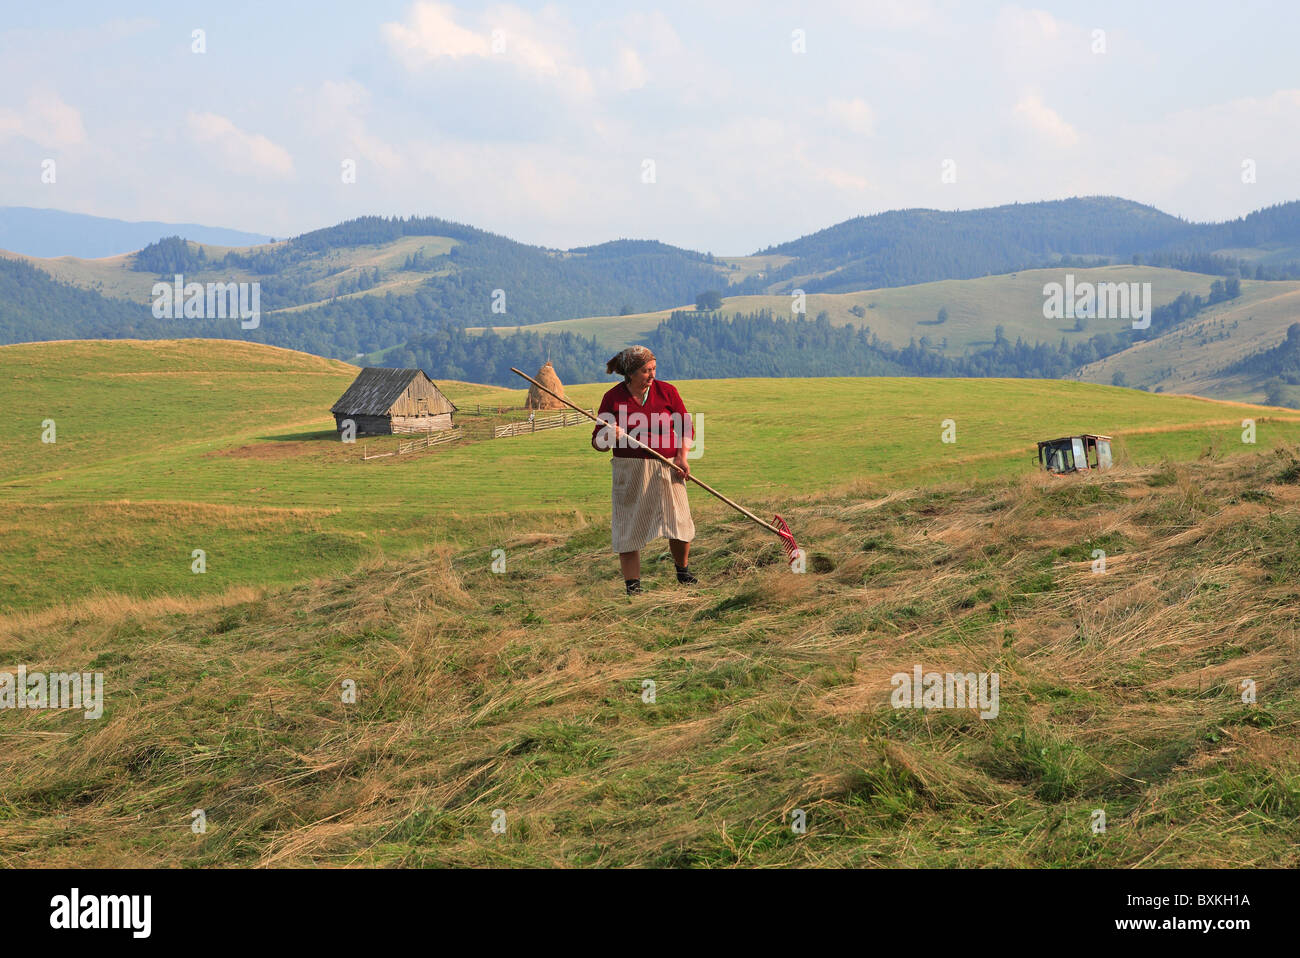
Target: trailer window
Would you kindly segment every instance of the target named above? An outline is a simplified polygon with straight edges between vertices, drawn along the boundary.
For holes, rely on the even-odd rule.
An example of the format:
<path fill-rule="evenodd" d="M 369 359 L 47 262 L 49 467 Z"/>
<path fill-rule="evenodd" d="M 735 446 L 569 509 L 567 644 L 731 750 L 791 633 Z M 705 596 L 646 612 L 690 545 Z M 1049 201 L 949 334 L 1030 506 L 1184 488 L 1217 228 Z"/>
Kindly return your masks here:
<path fill-rule="evenodd" d="M 1075 461 L 1071 445 L 1067 443 L 1060 443 L 1045 447 L 1045 455 L 1047 467 L 1050 471 L 1057 473 L 1071 471 L 1075 468 Z"/>
<path fill-rule="evenodd" d="M 1083 440 L 1076 437 L 1071 440 L 1074 456 L 1074 461 L 1077 467 L 1081 469 L 1086 469 L 1088 460 L 1084 447 Z"/>

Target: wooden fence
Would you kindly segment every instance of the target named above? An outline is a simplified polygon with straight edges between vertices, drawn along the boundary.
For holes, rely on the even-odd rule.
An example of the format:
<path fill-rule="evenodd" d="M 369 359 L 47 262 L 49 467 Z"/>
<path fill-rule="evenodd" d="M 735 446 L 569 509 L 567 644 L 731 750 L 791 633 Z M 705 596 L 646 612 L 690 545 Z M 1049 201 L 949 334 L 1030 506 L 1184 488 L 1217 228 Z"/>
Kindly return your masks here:
<path fill-rule="evenodd" d="M 460 427 L 453 427 L 452 429 L 429 433 L 417 439 L 403 441 L 399 443 L 398 453 L 402 454 L 420 448 L 427 448 L 459 439 L 462 435 Z"/>
<path fill-rule="evenodd" d="M 532 433 L 541 430 L 573 425 L 590 421 L 580 412 L 564 412 L 553 415 L 543 416 L 536 416 L 530 421 L 520 421 L 501 426 L 494 427 L 493 438 L 500 438 Z"/>
<path fill-rule="evenodd" d="M 417 449 L 427 449 L 433 446 L 450 442 L 459 439 L 462 435 L 461 427 L 455 427 L 450 430 L 441 430 L 437 432 L 432 432 L 418 438 L 400 441 L 396 452 L 379 453 L 374 456 L 368 455 L 368 445 L 363 448 L 363 459 L 368 460 L 404 454 Z"/>

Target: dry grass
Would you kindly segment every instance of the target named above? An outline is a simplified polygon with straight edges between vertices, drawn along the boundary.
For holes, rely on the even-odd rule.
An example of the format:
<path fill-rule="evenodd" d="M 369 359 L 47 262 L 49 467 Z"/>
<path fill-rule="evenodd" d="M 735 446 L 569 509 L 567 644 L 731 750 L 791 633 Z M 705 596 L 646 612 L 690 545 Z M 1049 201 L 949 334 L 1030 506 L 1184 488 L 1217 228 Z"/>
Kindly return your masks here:
<path fill-rule="evenodd" d="M 502 527 L 484 524 L 482 549 L 367 562 L 350 575 L 276 591 L 246 589 L 216 598 L 135 600 L 103 595 L 69 608 L 0 618 L 0 668 L 95 669 L 105 672 L 106 715 L 95 722 L 68 713 L 4 711 L 0 859 L 5 865 L 728 865 L 1293 866 L 1300 864 L 1300 753 L 1295 673 L 1300 521 L 1295 511 L 1298 451 L 1287 451 L 1065 480 L 1040 477 L 857 497 L 827 495 L 783 511 L 809 555 L 808 575 L 786 572 L 778 543 L 718 504 L 696 500 L 695 591 L 677 588 L 659 542 L 643 553 L 646 596 L 622 597 L 605 523 L 578 516 L 571 532 L 516 532 L 505 541 L 507 572 L 489 570 Z M 891 676 L 920 664 L 926 671 L 999 673 L 1000 714 L 890 708 Z M 807 812 L 808 834 L 790 831 L 793 809 Z M 190 832 L 194 808 L 206 810 L 207 834 Z M 1241 702 L 1241 680 L 1256 682 L 1256 704 Z M 357 682 L 357 703 L 341 701 L 344 680 Z M 495 809 L 506 812 L 506 834 L 490 831 Z M 1093 810 L 1106 811 L 1106 833 L 1092 833 Z M 1093 549 L 1106 551 L 1106 571 L 1093 572 Z M 641 701 L 644 680 L 655 682 L 655 704 Z"/>

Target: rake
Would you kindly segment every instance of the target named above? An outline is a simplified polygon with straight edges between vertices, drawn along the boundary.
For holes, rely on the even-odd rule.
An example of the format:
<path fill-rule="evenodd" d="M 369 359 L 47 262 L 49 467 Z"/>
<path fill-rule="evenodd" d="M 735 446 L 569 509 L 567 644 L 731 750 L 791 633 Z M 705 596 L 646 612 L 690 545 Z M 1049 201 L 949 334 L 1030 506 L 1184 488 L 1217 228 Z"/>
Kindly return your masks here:
<path fill-rule="evenodd" d="M 694 482 L 706 491 L 780 538 L 789 562 L 793 563 L 799 547 L 787 523 L 779 514 L 774 516 L 773 523 L 769 524 L 729 498 L 723 495 L 693 475 L 684 475 L 686 479 Z M 679 472 L 683 471 L 661 454 L 628 434 L 614 423 L 607 423 L 552 391 L 531 377 L 512 366 L 511 370 L 544 392 L 600 425 L 608 425 L 630 442 L 645 450 L 665 464 Z"/>

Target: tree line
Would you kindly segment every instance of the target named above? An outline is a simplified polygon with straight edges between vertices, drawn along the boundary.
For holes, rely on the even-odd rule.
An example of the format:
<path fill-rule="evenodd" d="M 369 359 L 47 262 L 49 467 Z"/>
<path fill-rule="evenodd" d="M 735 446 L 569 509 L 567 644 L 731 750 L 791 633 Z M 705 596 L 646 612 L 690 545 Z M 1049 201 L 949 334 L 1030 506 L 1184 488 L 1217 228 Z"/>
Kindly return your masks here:
<path fill-rule="evenodd" d="M 834 325 L 824 310 L 813 319 L 777 316 L 767 309 L 730 315 L 678 310 L 640 339 L 654 352 L 664 375 L 679 379 L 761 377 L 884 376 L 1043 378 L 1062 378 L 1082 366 L 1125 349 L 1150 330 L 1123 329 L 1099 333 L 1082 342 L 1054 344 L 1007 339 L 1001 326 L 994 328 L 994 344 L 959 356 L 947 356 L 925 337 L 899 347 L 881 339 L 866 326 Z M 510 367 L 539 367 L 549 356 L 562 382 L 602 381 L 609 350 L 595 340 L 568 333 L 537 334 L 523 330 L 502 336 L 490 331 L 478 336 L 450 324 L 387 354 L 384 365 L 424 368 L 431 376 L 501 385 L 514 385 Z M 1239 293 L 1239 283 L 1217 282 L 1208 298 L 1186 294 L 1152 312 L 1152 329 L 1166 330 L 1187 321 L 1207 306 Z"/>
<path fill-rule="evenodd" d="M 760 292 L 773 285 L 785 290 L 795 282 L 807 292 L 843 292 L 1006 273 L 1031 268 L 1128 262 L 1259 279 L 1300 278 L 1300 262 L 1260 264 L 1213 254 L 1212 250 L 1300 245 L 1300 201 L 1274 206 L 1224 224 L 1196 224 L 1171 216 L 1152 207 L 1113 197 L 1087 197 L 967 211 L 901 210 L 858 217 L 795 240 L 758 251 L 755 256 L 782 255 L 794 257 L 790 263 L 734 287 L 737 293 Z"/>
<path fill-rule="evenodd" d="M 475 228 L 432 217 L 363 217 L 303 235 L 276 246 L 229 251 L 219 258 L 208 258 L 202 248 L 177 236 L 160 239 L 135 254 L 133 268 L 169 280 L 178 272 L 196 280 L 228 280 L 236 270 L 261 283 L 262 304 L 268 310 L 316 302 L 322 297 L 312 284 L 329 274 L 311 262 L 330 250 L 386 243 L 408 236 L 440 236 L 457 240 L 448 253 L 430 258 L 421 251 L 407 256 L 402 269 L 429 274 L 418 289 L 437 298 L 441 312 L 456 316 L 462 325 L 525 325 L 586 315 L 607 315 L 656 310 L 691 301 L 699 289 L 718 283 L 720 274 L 713 257 L 654 241 L 621 240 L 565 251 L 527 245 Z M 333 296 L 372 289 L 382 279 L 377 267 L 336 285 Z M 355 313 L 333 310 L 335 302 L 318 305 L 334 322 L 347 323 Z M 342 330 L 339 343 L 357 338 Z M 370 348 L 382 348 L 393 343 L 375 343 Z"/>

